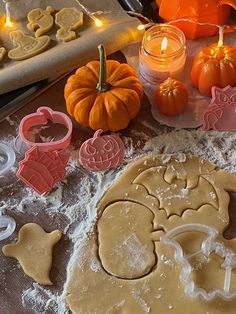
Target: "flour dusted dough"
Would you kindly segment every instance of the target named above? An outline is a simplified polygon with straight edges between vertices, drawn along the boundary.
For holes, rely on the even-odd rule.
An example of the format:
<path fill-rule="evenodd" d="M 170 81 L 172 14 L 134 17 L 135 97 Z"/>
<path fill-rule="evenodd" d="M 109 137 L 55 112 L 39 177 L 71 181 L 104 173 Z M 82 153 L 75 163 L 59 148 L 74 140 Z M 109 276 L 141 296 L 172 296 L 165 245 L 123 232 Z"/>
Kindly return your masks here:
<path fill-rule="evenodd" d="M 52 251 L 53 247 L 60 239 L 62 234 L 58 229 L 50 233 L 46 233 L 39 224 L 32 223 L 28 223 L 21 228 L 19 232 L 19 237 L 17 242 L 13 244 L 5 245 L 2 250 L 5 256 L 13 257 L 17 259 L 22 267 L 25 273 L 32 278 L 37 282 L 44 285 L 51 285 L 52 283 L 49 277 L 49 273 L 51 268 L 52 262 Z"/>
<path fill-rule="evenodd" d="M 112 313 L 133 314 L 145 313 L 164 314 L 168 313 L 183 314 L 195 313 L 206 314 L 235 313 L 236 300 L 227 302 L 219 298 L 211 302 L 207 303 L 198 298 L 192 299 L 186 296 L 182 285 L 179 280 L 180 268 L 175 262 L 173 249 L 165 247 L 160 243 L 160 236 L 165 232 L 185 223 L 202 223 L 216 228 L 219 232 L 219 240 L 224 242 L 226 246 L 236 250 L 236 240 L 225 240 L 222 233 L 229 224 L 229 216 L 228 212 L 229 196 L 227 191 L 236 191 L 236 176 L 221 170 L 217 170 L 213 164 L 192 156 L 185 157 L 181 155 L 165 156 L 150 156 L 133 163 L 119 178 L 105 194 L 98 205 L 98 219 L 94 233 L 80 245 L 67 288 L 67 302 L 73 313 L 96 314 Z M 193 278 L 198 286 L 208 290 L 218 287 L 223 288 L 225 271 L 220 266 L 222 262 L 218 255 L 212 254 L 208 260 L 203 256 L 196 254 L 205 235 L 198 232 L 189 232 L 174 238 L 179 242 L 185 253 L 191 255 L 190 261 L 193 267 Z M 231 288 L 236 288 L 236 273 L 232 272 Z"/>

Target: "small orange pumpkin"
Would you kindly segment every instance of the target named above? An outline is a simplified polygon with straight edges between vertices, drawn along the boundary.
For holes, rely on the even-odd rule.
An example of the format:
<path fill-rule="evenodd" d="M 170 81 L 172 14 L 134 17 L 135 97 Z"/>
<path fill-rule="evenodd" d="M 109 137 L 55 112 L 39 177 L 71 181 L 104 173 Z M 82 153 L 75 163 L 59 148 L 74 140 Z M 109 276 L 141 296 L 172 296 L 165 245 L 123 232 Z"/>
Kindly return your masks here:
<path fill-rule="evenodd" d="M 227 85 L 236 86 L 236 48 L 228 46 L 219 46 L 218 44 L 214 44 L 210 46 L 202 49 L 194 58 L 192 67 L 191 72 L 191 80 L 194 86 L 197 87 L 202 94 L 207 96 L 211 96 L 211 88 L 214 86 L 222 88 L 226 87 Z"/>
<path fill-rule="evenodd" d="M 121 64 L 117 61 L 113 60 L 106 60 L 104 46 L 98 46 L 99 51 L 100 61 L 91 61 L 84 66 L 78 69 L 74 75 L 70 76 L 65 86 L 64 93 L 68 113 L 75 118 L 76 121 L 82 125 L 88 126 L 94 130 L 102 129 L 104 131 L 117 131 L 126 128 L 131 120 L 136 116 L 140 109 L 143 92 L 142 86 L 135 74 L 134 70 L 127 64 Z"/>
<path fill-rule="evenodd" d="M 166 80 L 157 87 L 156 94 L 156 103 L 159 110 L 162 114 L 170 116 L 175 116 L 181 114 L 184 110 L 185 108 L 188 103 L 188 92 L 184 84 L 181 82 L 171 78 L 169 78 Z"/>

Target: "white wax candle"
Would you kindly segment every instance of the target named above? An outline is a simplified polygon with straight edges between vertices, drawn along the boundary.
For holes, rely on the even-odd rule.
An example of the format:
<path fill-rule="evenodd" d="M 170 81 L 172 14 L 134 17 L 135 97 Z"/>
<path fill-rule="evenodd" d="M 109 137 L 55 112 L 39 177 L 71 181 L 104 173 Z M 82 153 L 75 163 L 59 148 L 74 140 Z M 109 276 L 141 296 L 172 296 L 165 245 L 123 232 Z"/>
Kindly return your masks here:
<path fill-rule="evenodd" d="M 139 67 L 141 75 L 148 81 L 154 83 L 163 81 L 169 77 L 180 79 L 181 75 L 183 71 L 186 60 L 186 54 L 185 47 L 181 46 L 181 42 L 174 38 L 165 34 L 166 35 L 155 37 L 147 36 L 140 51 L 139 62 Z M 162 42 L 165 36 L 167 39 L 167 45 L 166 49 L 162 49 Z"/>

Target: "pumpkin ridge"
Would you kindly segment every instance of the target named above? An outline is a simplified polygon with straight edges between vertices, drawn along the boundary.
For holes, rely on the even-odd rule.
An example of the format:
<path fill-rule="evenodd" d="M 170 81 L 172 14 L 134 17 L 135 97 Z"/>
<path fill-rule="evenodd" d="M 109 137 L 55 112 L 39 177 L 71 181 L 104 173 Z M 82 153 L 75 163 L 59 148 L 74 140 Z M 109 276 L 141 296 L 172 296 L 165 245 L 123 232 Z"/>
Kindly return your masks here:
<path fill-rule="evenodd" d="M 99 78 L 99 70 L 98 73 L 96 69 L 97 68 L 93 67 L 93 64 L 99 65 L 97 66 L 99 67 L 100 62 L 98 61 L 92 61 L 86 64 L 86 68 L 88 69 L 92 72 L 98 82 Z"/>
<path fill-rule="evenodd" d="M 96 97 L 96 95 L 95 91 L 91 89 L 91 91 L 92 91 L 90 95 L 87 95 L 88 88 L 82 88 L 84 89 L 82 92 L 82 89 L 77 89 L 70 93 L 67 98 L 66 101 L 66 105 L 68 113 L 73 116 L 73 115 L 75 108 L 80 101 L 85 98 L 92 96 L 94 92 L 94 97 Z M 78 95 L 79 91 L 81 93 Z"/>
<path fill-rule="evenodd" d="M 128 77 L 132 76 L 136 77 L 135 71 L 127 64 L 123 63 L 121 63 L 114 71 L 110 77 L 109 76 L 109 81 L 112 85 L 112 81 L 118 81 Z M 120 74 L 121 72 L 122 74 L 121 76 Z M 120 75 L 120 77 L 118 76 Z"/>
<path fill-rule="evenodd" d="M 94 100 L 96 97 L 96 95 L 93 95 L 91 94 L 77 102 L 74 108 L 73 115 L 74 113 L 75 120 L 83 125 L 89 126 L 89 118 L 90 112 L 93 106 Z M 82 115 L 83 119 L 81 117 Z"/>
<path fill-rule="evenodd" d="M 113 84 L 110 82 L 108 82 L 112 87 L 117 88 L 123 88 L 127 89 L 127 84 L 129 88 L 129 89 L 134 90 L 139 96 L 140 100 L 142 99 L 143 95 L 143 90 L 142 86 L 140 82 L 136 76 L 130 76 L 114 82 Z"/>
<path fill-rule="evenodd" d="M 130 118 L 131 119 L 133 119 L 135 117 L 139 110 L 141 106 L 141 104 L 139 101 L 139 105 L 138 109 L 137 109 L 135 114 L 133 116 L 132 113 L 129 111 L 128 106 L 130 105 L 126 104 L 117 94 L 119 94 L 111 89 L 110 92 L 111 94 L 123 104 L 126 110 L 127 111 Z M 124 89 L 128 91 L 130 93 L 131 91 L 135 93 L 138 97 L 139 100 L 140 98 L 138 94 L 135 90 L 131 89 L 131 90 L 127 88 L 120 88 L 116 87 L 115 90 L 120 89 L 124 90 Z"/>
<path fill-rule="evenodd" d="M 104 103 L 107 115 L 107 121 L 109 128 L 109 130 L 113 131 L 117 131 L 117 130 L 126 128 L 128 125 L 131 118 L 130 119 L 130 114 L 127 109 L 123 101 L 121 100 L 112 93 L 110 93 L 110 97 L 106 97 Z M 116 99 L 114 100 L 116 101 L 112 102 L 113 104 L 115 103 L 118 108 L 119 106 L 120 110 L 118 111 L 122 110 L 125 111 L 128 118 L 126 122 L 127 123 L 123 123 L 122 119 L 116 118 L 115 119 L 117 125 L 114 128 L 114 120 L 113 120 L 109 117 L 113 116 L 108 113 L 110 112 L 112 107 L 114 107 L 115 106 L 111 104 L 111 100 L 112 97 Z M 122 117 L 124 121 L 124 119 L 125 115 L 123 113 Z"/>

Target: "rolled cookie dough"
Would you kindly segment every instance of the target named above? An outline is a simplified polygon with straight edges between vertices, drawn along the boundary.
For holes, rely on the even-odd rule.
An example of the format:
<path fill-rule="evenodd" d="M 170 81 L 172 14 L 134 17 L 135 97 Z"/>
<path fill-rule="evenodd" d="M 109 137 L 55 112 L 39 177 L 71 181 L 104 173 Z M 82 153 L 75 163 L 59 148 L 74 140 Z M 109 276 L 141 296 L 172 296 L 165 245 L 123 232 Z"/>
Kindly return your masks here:
<path fill-rule="evenodd" d="M 226 302 L 220 298 L 208 303 L 198 298 L 192 299 L 185 295 L 184 288 L 179 279 L 180 267 L 175 262 L 173 249 L 164 246 L 159 241 L 161 235 L 179 225 L 187 223 L 198 223 L 212 226 L 219 231 L 218 239 L 231 249 L 236 250 L 235 240 L 226 240 L 223 236 L 223 232 L 230 222 L 228 211 L 229 198 L 228 191 L 236 191 L 236 176 L 221 170 L 216 169 L 214 165 L 197 157 L 180 155 L 166 156 L 159 155 L 146 157 L 131 164 L 105 194 L 98 204 L 98 218 L 96 227 L 90 237 L 78 244 L 77 258 L 74 263 L 67 287 L 67 302 L 73 313 L 95 314 L 114 313 L 138 314 L 145 313 L 164 314 L 168 313 L 183 314 L 195 313 L 206 314 L 235 313 L 236 300 Z M 222 287 L 225 273 L 221 266 L 221 261 L 218 255 L 212 254 L 209 259 L 197 254 L 205 235 L 200 232 L 187 232 L 176 238 L 190 261 L 194 270 L 192 275 L 197 285 L 207 290 L 217 287 Z M 233 271 L 231 288 L 236 288 L 236 275 Z"/>

